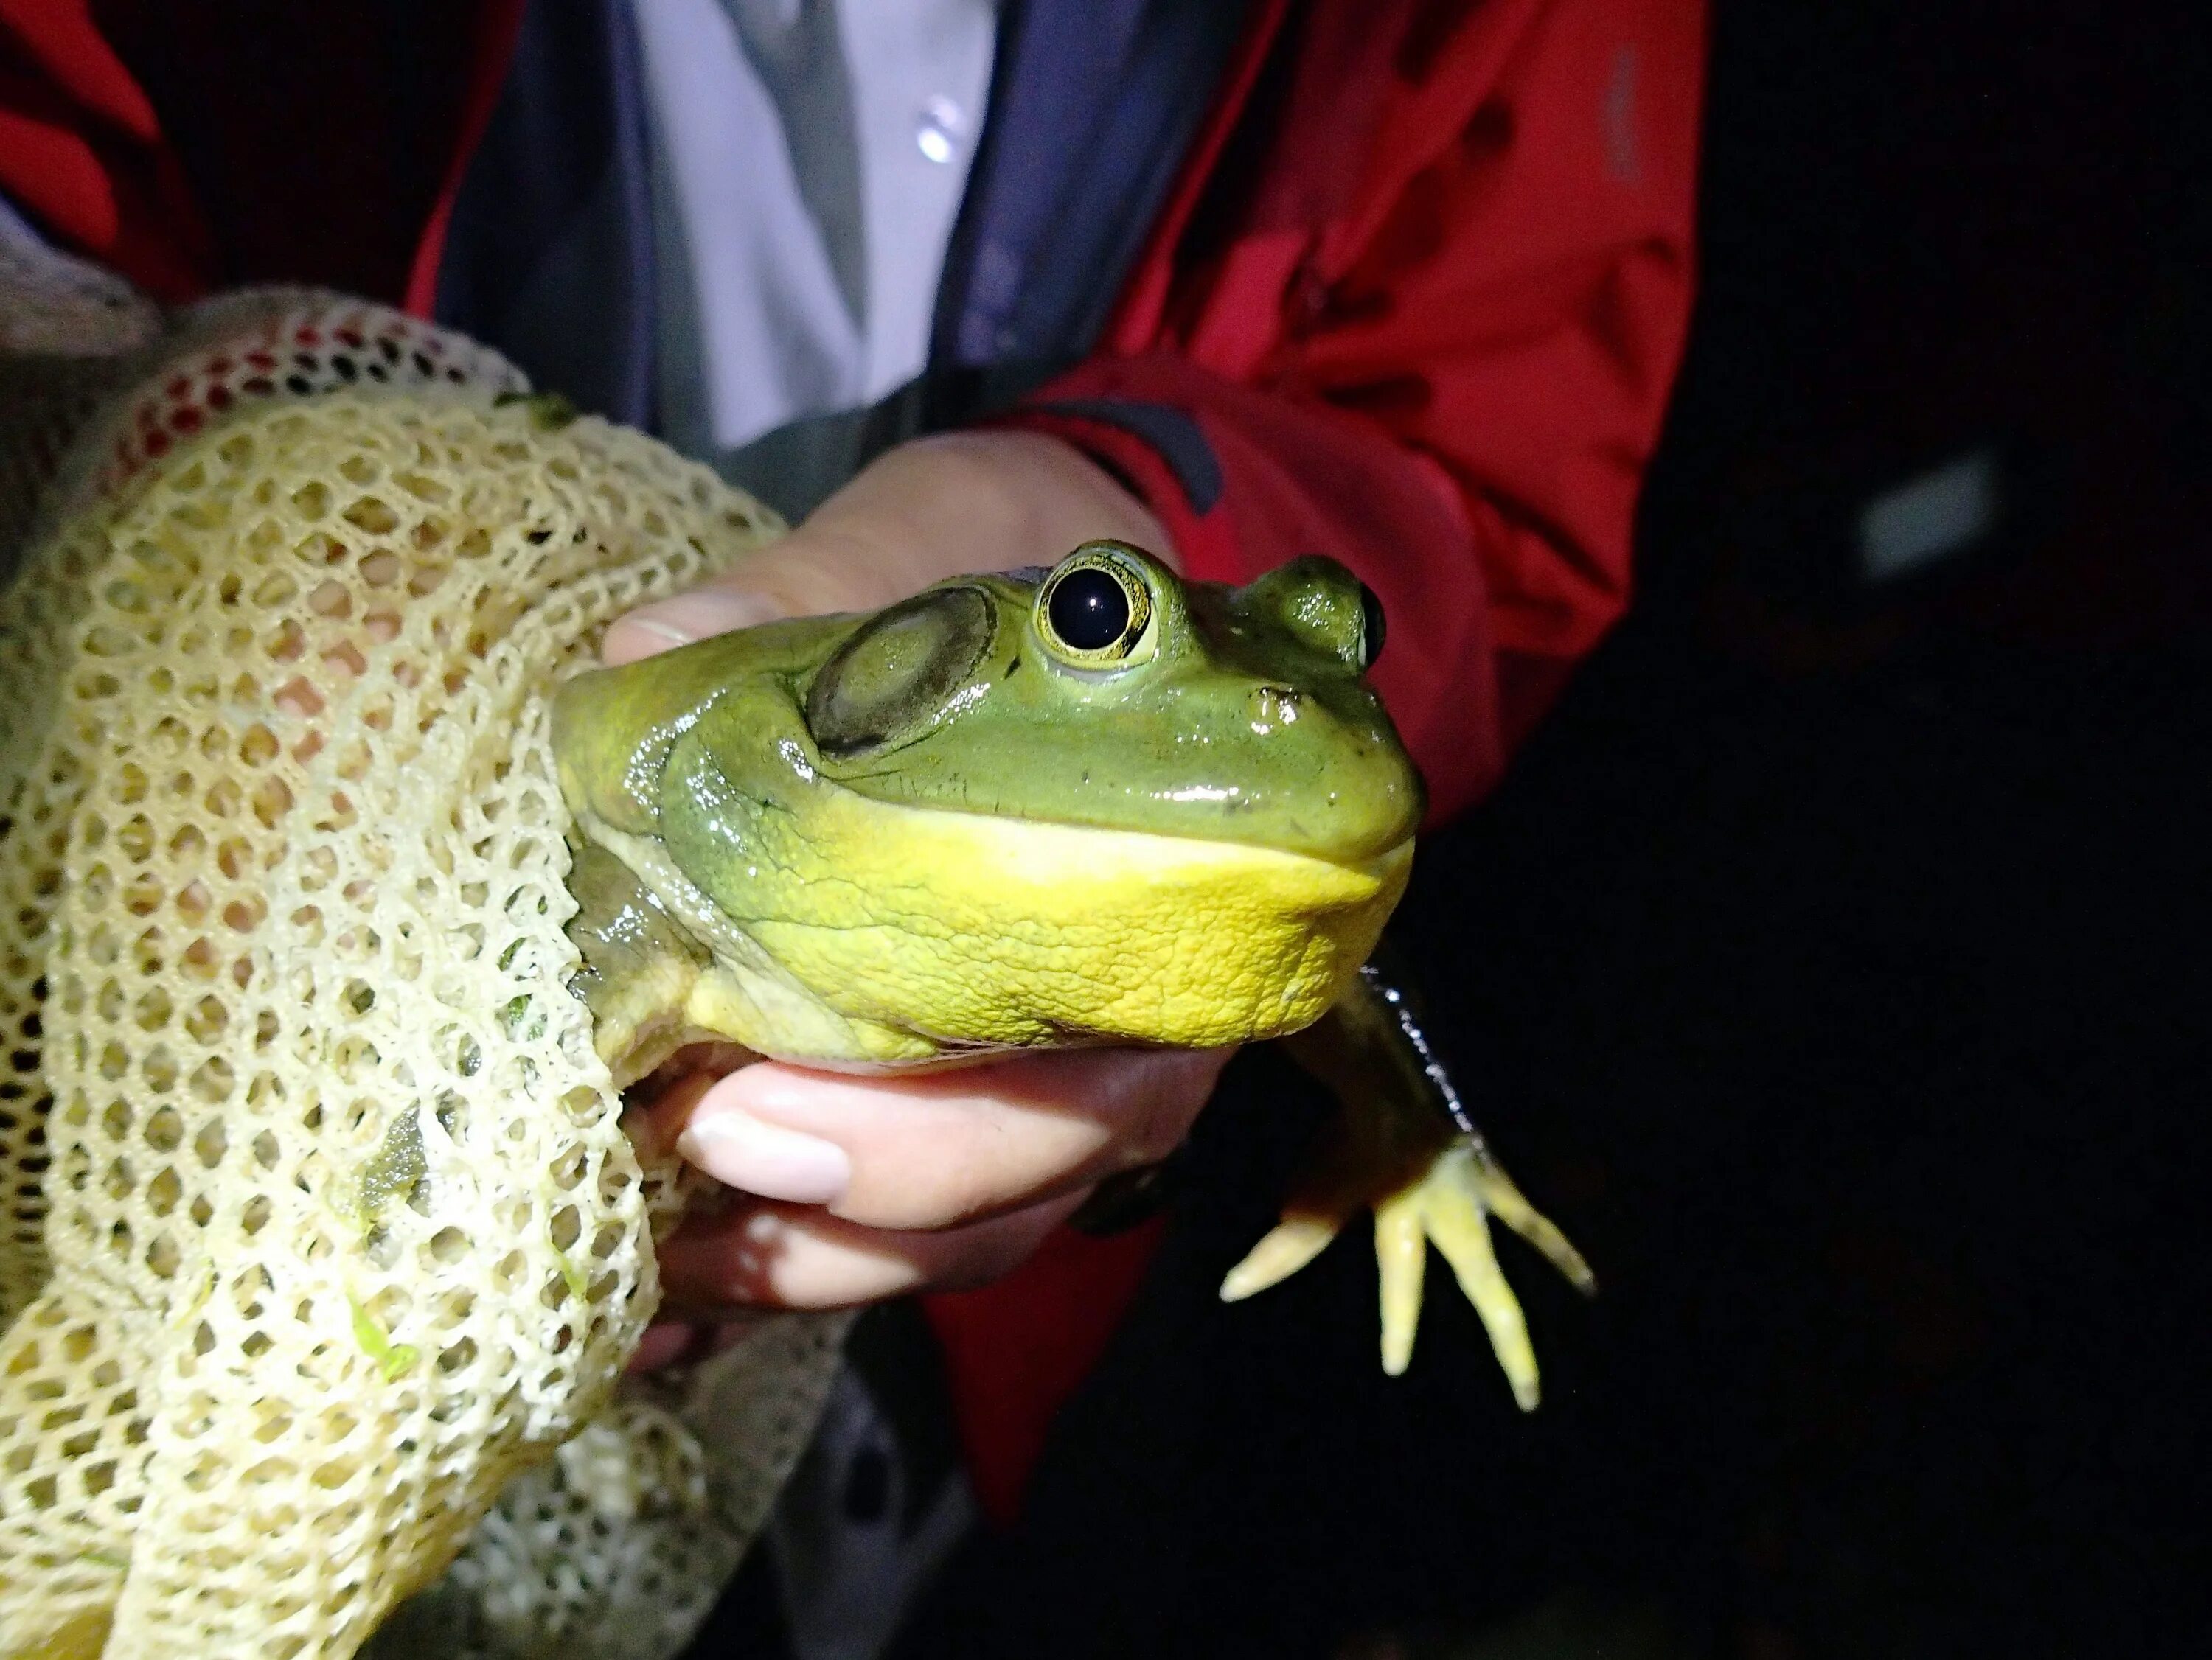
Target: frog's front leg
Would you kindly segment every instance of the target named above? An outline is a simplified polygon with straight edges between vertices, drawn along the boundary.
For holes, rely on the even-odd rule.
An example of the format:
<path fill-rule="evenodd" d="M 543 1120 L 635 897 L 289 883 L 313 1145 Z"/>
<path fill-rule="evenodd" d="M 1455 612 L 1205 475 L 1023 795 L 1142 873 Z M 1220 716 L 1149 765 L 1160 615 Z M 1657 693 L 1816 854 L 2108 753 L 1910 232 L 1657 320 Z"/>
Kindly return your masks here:
<path fill-rule="evenodd" d="M 1382 1356 L 1385 1372 L 1400 1375 L 1409 1362 L 1421 1305 L 1427 1248 L 1431 1242 L 1443 1254 L 1482 1320 L 1520 1406 L 1531 1410 L 1539 1400 L 1539 1372 L 1520 1306 L 1495 1259 L 1487 1222 L 1492 1215 L 1529 1241 L 1583 1292 L 1594 1292 L 1595 1281 L 1585 1261 L 1554 1224 L 1537 1212 L 1486 1148 L 1400 990 L 1370 964 L 1328 1015 L 1285 1042 L 1294 1059 L 1337 1096 L 1341 1109 L 1322 1135 L 1275 1227 L 1224 1280 L 1223 1300 L 1237 1301 L 1284 1280 L 1313 1259 L 1359 1209 L 1374 1209 L 1382 1307 Z"/>
<path fill-rule="evenodd" d="M 579 907 L 566 929 L 583 962 L 571 986 L 592 1013 L 596 1047 L 624 1087 L 658 1066 L 690 1035 L 684 1016 L 688 1001 L 709 958 L 632 871 L 611 852 L 591 843 L 573 843 L 568 888 Z"/>

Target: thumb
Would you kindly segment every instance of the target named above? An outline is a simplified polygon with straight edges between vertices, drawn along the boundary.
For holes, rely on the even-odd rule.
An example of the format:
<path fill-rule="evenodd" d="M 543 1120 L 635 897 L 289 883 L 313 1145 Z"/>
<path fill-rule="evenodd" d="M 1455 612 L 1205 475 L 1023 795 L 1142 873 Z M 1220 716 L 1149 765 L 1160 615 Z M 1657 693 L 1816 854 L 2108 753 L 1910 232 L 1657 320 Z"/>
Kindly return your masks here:
<path fill-rule="evenodd" d="M 1138 543 L 1174 561 L 1160 520 L 1091 460 L 1060 439 L 1028 432 L 988 432 L 938 435 L 901 445 L 872 462 L 790 535 L 699 589 L 640 608 L 611 627 L 602 649 L 604 661 L 617 665 L 713 634 L 792 615 L 878 609 L 951 576 L 1048 562 L 1092 536 L 1112 536 Z"/>
<path fill-rule="evenodd" d="M 706 638 L 792 616 L 875 609 L 903 597 L 916 586 L 914 574 L 902 570 L 896 558 L 833 531 L 808 524 L 750 555 L 699 587 L 635 609 L 611 624 L 601 646 L 602 661 L 615 667 Z"/>

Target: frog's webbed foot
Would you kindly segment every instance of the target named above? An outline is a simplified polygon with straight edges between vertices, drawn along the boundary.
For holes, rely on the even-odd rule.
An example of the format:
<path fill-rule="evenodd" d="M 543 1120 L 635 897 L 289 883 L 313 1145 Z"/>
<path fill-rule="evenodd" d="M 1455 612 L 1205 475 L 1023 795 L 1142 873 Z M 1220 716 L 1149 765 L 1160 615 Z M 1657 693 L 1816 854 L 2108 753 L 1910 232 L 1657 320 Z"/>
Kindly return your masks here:
<path fill-rule="evenodd" d="M 1462 1292 L 1475 1307 L 1520 1408 L 1533 1410 L 1540 1398 L 1538 1367 L 1519 1302 L 1499 1268 L 1492 1245 L 1487 1219 L 1493 1216 L 1532 1244 L 1581 1291 L 1593 1293 L 1596 1283 L 1585 1261 L 1555 1225 L 1534 1209 L 1485 1148 L 1463 1139 L 1437 1155 L 1419 1182 L 1379 1200 L 1376 1212 L 1376 1245 L 1381 1282 L 1382 1365 L 1391 1375 L 1401 1374 L 1409 1362 L 1420 1311 L 1427 1245 L 1434 1244 L 1452 1267 Z"/>
<path fill-rule="evenodd" d="M 1539 1371 L 1520 1305 L 1497 1261 L 1489 1231 L 1492 1216 L 1529 1242 L 1583 1292 L 1594 1292 L 1595 1281 L 1586 1262 L 1555 1225 L 1535 1209 L 1489 1152 L 1473 1137 L 1459 1136 L 1410 1178 L 1370 1167 L 1377 1180 L 1363 1193 L 1341 1164 L 1286 1207 L 1282 1220 L 1224 1279 L 1220 1292 L 1224 1300 L 1240 1300 L 1288 1278 L 1317 1255 L 1359 1209 L 1373 1206 L 1380 1284 L 1382 1366 L 1395 1377 L 1409 1364 L 1421 1308 L 1428 1247 L 1432 1244 L 1443 1254 L 1481 1319 L 1517 1403 L 1531 1410 L 1540 1401 Z M 1328 1152 L 1346 1150 L 1350 1136 L 1333 1135 L 1323 1144 Z"/>
<path fill-rule="evenodd" d="M 1555 1225 L 1534 1209 L 1474 1132 L 1453 1122 L 1458 1102 L 1438 1099 L 1442 1077 L 1395 997 L 1370 973 L 1325 1021 L 1292 1043 L 1295 1057 L 1339 1094 L 1344 1109 L 1324 1133 L 1279 1223 L 1228 1275 L 1220 1288 L 1224 1300 L 1239 1300 L 1285 1279 L 1316 1257 L 1360 1209 L 1374 1209 L 1381 1297 L 1382 1366 L 1394 1377 L 1408 1365 L 1419 1316 L 1429 1245 L 1443 1253 L 1481 1320 L 1520 1407 L 1532 1410 L 1540 1399 L 1539 1371 L 1520 1304 L 1498 1264 L 1489 1230 L 1492 1216 L 1528 1242 L 1585 1294 L 1595 1289 L 1588 1263 Z"/>

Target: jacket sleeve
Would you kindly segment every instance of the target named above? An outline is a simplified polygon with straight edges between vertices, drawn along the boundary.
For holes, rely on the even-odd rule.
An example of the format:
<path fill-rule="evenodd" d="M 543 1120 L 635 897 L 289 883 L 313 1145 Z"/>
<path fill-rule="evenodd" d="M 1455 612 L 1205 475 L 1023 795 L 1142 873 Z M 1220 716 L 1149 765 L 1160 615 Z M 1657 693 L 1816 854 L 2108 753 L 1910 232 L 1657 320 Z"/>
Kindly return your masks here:
<path fill-rule="evenodd" d="M 1512 0 L 1479 9 L 1419 8 L 1385 54 L 1359 33 L 1358 7 L 1320 6 L 1298 45 L 1282 130 L 1224 252 L 1194 259 L 1173 225 L 1102 353 L 1046 389 L 1017 420 L 1073 440 L 1127 480 L 1161 516 L 1193 575 L 1236 582 L 1304 552 L 1328 552 L 1349 563 L 1383 600 L 1390 634 L 1375 679 L 1431 785 L 1433 818 L 1460 810 L 1494 783 L 1505 757 L 1626 603 L 1633 510 L 1686 333 L 1692 297 L 1693 183 L 1703 46 L 1700 9 L 1664 0 Z M 1468 20 L 1420 39 L 1422 18 L 1440 9 Z M 1341 163 L 1354 126 L 1370 135 L 1354 169 Z M 1351 181 L 1330 201 L 1328 174 L 1349 171 Z"/>
<path fill-rule="evenodd" d="M 191 298 L 204 288 L 208 276 L 208 238 L 181 171 L 143 92 L 99 33 L 86 0 L 0 0 L 0 209 L 22 212 L 43 236 L 95 260 L 159 300 Z"/>

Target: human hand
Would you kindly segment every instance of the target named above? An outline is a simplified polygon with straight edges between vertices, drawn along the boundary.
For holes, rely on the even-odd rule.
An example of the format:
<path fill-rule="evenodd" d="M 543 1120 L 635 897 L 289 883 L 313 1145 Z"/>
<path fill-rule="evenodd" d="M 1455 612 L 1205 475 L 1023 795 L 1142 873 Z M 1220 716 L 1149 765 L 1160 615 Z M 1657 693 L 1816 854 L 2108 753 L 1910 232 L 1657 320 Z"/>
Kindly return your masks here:
<path fill-rule="evenodd" d="M 1033 1054 L 934 1075 L 858 1078 L 764 1062 L 719 1079 L 696 1076 L 667 1090 L 641 1118 L 635 1132 L 652 1150 L 672 1147 L 705 1172 L 750 1197 L 725 1214 L 685 1224 L 659 1252 L 672 1315 L 696 1324 L 738 1305 L 826 1308 L 984 1283 L 1018 1266 L 1106 1175 L 1159 1161 L 1180 1143 L 1212 1088 L 1228 1052 L 1099 1050 Z M 628 662 L 707 635 L 795 614 L 876 609 L 951 575 L 1050 562 L 1087 539 L 1115 536 L 1175 560 L 1158 520 L 1080 452 L 1054 439 L 1028 433 L 969 433 L 919 440 L 885 454 L 781 542 L 707 586 L 635 610 L 612 626 L 602 653 L 610 664 Z M 669 1323 L 650 1333 L 639 1364 L 666 1361 L 696 1341 L 692 1326 Z"/>
<path fill-rule="evenodd" d="M 701 588 L 636 609 L 611 626 L 601 652 L 608 665 L 622 664 L 696 639 L 787 616 L 880 609 L 948 577 L 1054 562 L 1085 540 L 1115 537 L 1143 548 L 1181 568 L 1158 518 L 1080 451 L 1054 437 L 1026 433 L 969 433 L 920 439 L 888 451 L 831 497 L 787 536 Z"/>

